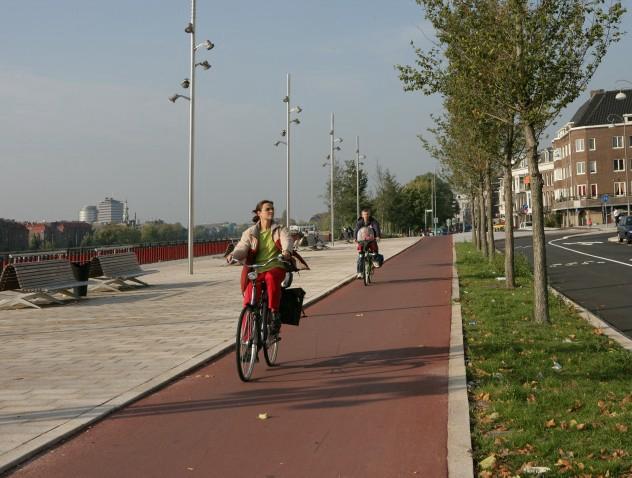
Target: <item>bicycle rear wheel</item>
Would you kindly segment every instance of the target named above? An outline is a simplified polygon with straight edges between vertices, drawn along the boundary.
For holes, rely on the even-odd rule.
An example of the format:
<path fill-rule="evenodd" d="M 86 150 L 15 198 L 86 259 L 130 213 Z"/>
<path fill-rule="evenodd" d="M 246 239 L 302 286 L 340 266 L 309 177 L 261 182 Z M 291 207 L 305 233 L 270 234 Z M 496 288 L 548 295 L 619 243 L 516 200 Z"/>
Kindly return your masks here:
<path fill-rule="evenodd" d="M 270 310 L 265 306 L 262 313 L 262 319 L 264 335 L 263 340 L 264 357 L 268 366 L 273 367 L 276 363 L 278 353 L 279 343 L 278 335 L 272 335 L 270 332 L 272 323 L 271 322 Z"/>
<path fill-rule="evenodd" d="M 257 355 L 257 338 L 256 313 L 249 305 L 243 308 L 238 321 L 236 336 L 236 352 L 237 368 L 240 379 L 245 382 L 249 381 L 252 375 Z"/>

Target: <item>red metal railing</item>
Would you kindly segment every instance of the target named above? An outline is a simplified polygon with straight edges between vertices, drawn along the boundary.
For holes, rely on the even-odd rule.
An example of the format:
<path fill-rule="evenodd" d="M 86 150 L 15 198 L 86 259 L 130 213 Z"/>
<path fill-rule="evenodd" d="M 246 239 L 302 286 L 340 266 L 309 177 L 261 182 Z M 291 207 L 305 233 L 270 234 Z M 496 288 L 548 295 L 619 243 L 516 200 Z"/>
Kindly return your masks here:
<path fill-rule="evenodd" d="M 0 254 L 0 272 L 8 263 L 23 262 L 31 262 L 52 259 L 64 258 L 72 262 L 85 263 L 97 255 L 110 254 L 125 251 L 134 251 L 140 264 L 146 264 L 158 262 L 184 259 L 188 257 L 188 245 L 186 241 L 180 242 L 156 243 L 147 244 L 98 247 L 86 247 L 62 249 L 51 251 L 25 252 L 9 252 Z M 221 240 L 217 241 L 195 242 L 193 249 L 194 257 L 223 254 L 232 240 Z"/>

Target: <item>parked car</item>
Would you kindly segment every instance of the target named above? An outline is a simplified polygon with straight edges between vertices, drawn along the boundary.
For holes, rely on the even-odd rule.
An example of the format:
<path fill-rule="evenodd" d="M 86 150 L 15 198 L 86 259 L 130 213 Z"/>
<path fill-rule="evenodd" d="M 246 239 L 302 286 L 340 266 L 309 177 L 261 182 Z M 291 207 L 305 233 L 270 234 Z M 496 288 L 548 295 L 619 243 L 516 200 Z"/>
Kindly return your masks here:
<path fill-rule="evenodd" d="M 530 221 L 524 221 L 519 224 L 519 230 L 532 230 L 532 222 Z"/>
<path fill-rule="evenodd" d="M 617 233 L 619 242 L 623 242 L 623 240 L 626 240 L 628 244 L 632 243 L 632 216 L 620 215 L 618 219 L 617 229 Z"/>

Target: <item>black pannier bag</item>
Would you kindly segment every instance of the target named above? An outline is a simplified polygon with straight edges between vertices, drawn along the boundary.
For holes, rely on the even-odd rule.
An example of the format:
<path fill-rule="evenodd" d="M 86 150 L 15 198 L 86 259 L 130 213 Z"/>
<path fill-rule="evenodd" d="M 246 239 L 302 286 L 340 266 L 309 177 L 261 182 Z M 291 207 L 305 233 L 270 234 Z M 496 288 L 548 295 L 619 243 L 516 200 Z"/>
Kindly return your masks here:
<path fill-rule="evenodd" d="M 304 316 L 303 311 L 303 300 L 306 292 L 301 288 L 288 288 L 282 290 L 280 309 L 281 322 L 285 324 L 298 326 L 301 317 Z"/>
<path fill-rule="evenodd" d="M 378 268 L 382 266 L 384 261 L 384 257 L 382 254 L 376 253 L 373 257 L 373 262 L 374 266 L 378 267 Z"/>

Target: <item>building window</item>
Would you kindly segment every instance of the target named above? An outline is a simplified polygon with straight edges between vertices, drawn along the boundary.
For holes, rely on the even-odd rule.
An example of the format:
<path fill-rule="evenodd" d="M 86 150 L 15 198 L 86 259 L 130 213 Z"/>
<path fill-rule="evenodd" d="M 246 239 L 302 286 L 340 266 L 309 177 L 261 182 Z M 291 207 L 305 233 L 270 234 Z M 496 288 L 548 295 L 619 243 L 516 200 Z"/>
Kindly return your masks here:
<path fill-rule="evenodd" d="M 631 147 L 632 147 L 632 136 L 629 136 L 628 146 Z"/>
<path fill-rule="evenodd" d="M 555 169 L 554 172 L 554 180 L 557 181 L 562 180 L 562 169 Z"/>
<path fill-rule="evenodd" d="M 592 175 L 593 174 L 597 173 L 597 161 L 593 160 L 591 161 L 589 161 L 589 171 Z"/>
<path fill-rule="evenodd" d="M 590 185 L 591 193 L 591 197 L 595 198 L 598 197 L 598 189 L 597 184 L 592 184 Z"/>
<path fill-rule="evenodd" d="M 561 159 L 561 152 L 560 148 L 555 148 L 553 152 L 553 157 L 554 161 L 557 160 Z"/>
<path fill-rule="evenodd" d="M 576 174 L 579 175 L 585 174 L 585 162 L 583 161 L 576 163 Z"/>
<path fill-rule="evenodd" d="M 614 190 L 615 196 L 624 196 L 625 194 L 625 182 L 615 182 L 614 185 Z"/>
<path fill-rule="evenodd" d="M 624 147 L 623 140 L 623 136 L 613 136 L 612 139 L 612 148 L 615 149 L 620 149 Z"/>
<path fill-rule="evenodd" d="M 576 139 L 575 142 L 575 148 L 576 152 L 583 152 L 585 148 L 584 147 L 584 139 L 582 138 L 580 139 Z"/>
<path fill-rule="evenodd" d="M 614 160 L 613 161 L 613 171 L 617 172 L 618 171 L 624 171 L 625 169 L 625 164 L 623 159 L 616 159 Z"/>
<path fill-rule="evenodd" d="M 596 150 L 596 138 L 589 138 L 588 140 L 589 150 L 592 151 Z"/>
<path fill-rule="evenodd" d="M 584 184 L 580 184 L 582 185 L 577 185 L 577 196 L 580 197 L 585 197 L 586 195 L 586 185 Z"/>

